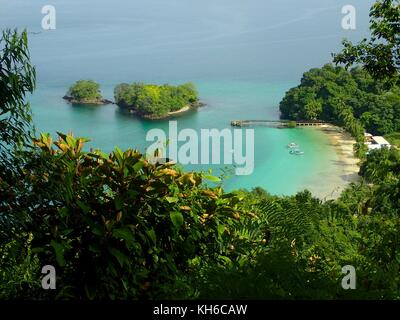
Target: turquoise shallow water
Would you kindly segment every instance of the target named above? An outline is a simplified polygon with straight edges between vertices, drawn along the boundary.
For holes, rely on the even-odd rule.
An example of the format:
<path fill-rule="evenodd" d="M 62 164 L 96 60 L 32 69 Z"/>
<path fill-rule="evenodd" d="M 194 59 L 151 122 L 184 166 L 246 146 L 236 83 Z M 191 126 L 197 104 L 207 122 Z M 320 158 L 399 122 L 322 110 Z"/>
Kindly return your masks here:
<path fill-rule="evenodd" d="M 88 0 L 84 2 L 76 0 L 52 0 L 57 12 L 57 30 L 41 31 L 41 9 L 47 1 L 0 0 L 0 28 L 11 27 L 25 28 L 38 34 L 30 34 L 31 55 L 38 72 L 38 89 L 30 100 L 34 114 L 34 122 L 38 130 L 52 133 L 72 131 L 77 135 L 92 138 L 88 146 L 109 151 L 116 146 L 123 148 L 138 148 L 143 151 L 148 144 L 145 140 L 146 133 L 153 128 L 168 129 L 168 121 L 143 121 L 120 112 L 115 106 L 77 107 L 66 104 L 61 98 L 71 83 L 81 78 L 91 78 L 101 83 L 106 98 L 112 98 L 113 87 L 118 83 L 138 81 L 158 83 L 179 83 L 191 81 L 197 85 L 202 100 L 208 106 L 176 118 L 179 129 L 192 128 L 198 131 L 202 128 L 230 128 L 230 121 L 236 119 L 275 119 L 279 117 L 278 105 L 287 90 L 299 82 L 303 72 L 312 67 L 318 67 L 331 60 L 331 52 L 338 52 L 341 38 L 360 39 L 366 34 L 368 23 L 368 9 L 373 0 L 352 0 L 357 10 L 357 30 L 347 31 L 341 28 L 341 7 L 349 3 L 344 0 L 254 0 L 246 2 L 239 0 L 169 0 L 127 1 Z M 235 176 L 224 182 L 227 189 L 262 187 L 275 194 L 291 194 L 305 188 L 315 189 L 320 176 L 333 176 L 338 169 L 334 164 L 337 157 L 326 136 L 317 130 L 300 129 L 286 130 L 257 127 L 255 131 L 255 170 L 251 176 Z M 305 152 L 304 156 L 289 156 L 286 145 L 293 141 L 299 143 Z M 188 166 L 187 169 L 204 170 L 210 166 Z"/>
<path fill-rule="evenodd" d="M 253 174 L 246 176 L 238 176 L 232 175 L 225 181 L 224 186 L 230 190 L 240 188 L 251 188 L 260 186 L 275 194 L 292 194 L 297 191 L 310 187 L 306 180 L 311 176 L 315 175 L 319 168 L 330 171 L 336 170 L 331 163 L 336 157 L 335 151 L 329 144 L 328 138 L 321 131 L 309 129 L 281 129 L 262 127 L 254 127 L 255 133 L 255 166 Z M 38 131 L 47 131 L 53 134 L 57 131 L 66 132 L 70 131 L 79 136 L 90 137 L 91 141 L 88 146 L 102 149 L 108 151 L 117 146 L 123 149 L 130 148 L 137 148 L 142 151 L 152 143 L 144 141 L 148 130 L 155 128 L 163 129 L 168 135 L 168 121 L 144 121 L 123 113 L 114 105 L 86 107 L 82 106 L 73 106 L 65 103 L 60 97 L 63 91 L 47 88 L 46 93 L 46 99 L 44 104 L 41 90 L 31 99 L 34 112 L 34 118 Z M 215 128 L 219 129 L 230 128 L 230 121 L 234 119 L 276 119 L 278 115 L 275 107 L 286 87 L 281 84 L 255 83 L 202 83 L 198 84 L 200 94 L 207 106 L 171 119 L 177 121 L 179 130 L 187 128 L 193 128 L 198 132 L 205 128 Z M 188 165 L 187 170 L 206 170 L 211 167 L 216 174 L 220 174 L 219 168 L 232 168 L 232 166 L 194 165 Z M 301 156 L 290 155 L 286 144 L 294 141 L 299 144 L 305 154 Z"/>

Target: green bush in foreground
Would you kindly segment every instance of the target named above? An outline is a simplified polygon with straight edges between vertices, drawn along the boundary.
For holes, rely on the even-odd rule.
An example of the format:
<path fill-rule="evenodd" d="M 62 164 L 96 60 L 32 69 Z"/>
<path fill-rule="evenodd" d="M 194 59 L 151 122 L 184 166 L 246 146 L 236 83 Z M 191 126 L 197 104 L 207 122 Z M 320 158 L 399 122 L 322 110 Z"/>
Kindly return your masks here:
<path fill-rule="evenodd" d="M 2 242 L 0 249 L 0 300 L 17 299 L 36 299 L 43 295 L 44 292 L 41 287 L 40 278 L 40 273 L 41 267 L 39 263 L 39 259 L 32 252 L 30 243 L 32 239 L 31 235 L 29 236 L 20 235 L 17 239 L 6 242 Z"/>
<path fill-rule="evenodd" d="M 41 264 L 56 265 L 58 280 L 57 298 L 89 299 L 102 298 L 119 299 L 173 297 L 180 295 L 171 289 L 176 280 L 185 274 L 193 274 L 193 270 L 204 262 L 217 264 L 227 259 L 234 260 L 240 256 L 249 254 L 260 246 L 264 235 L 260 234 L 259 239 L 247 236 L 239 237 L 235 235 L 236 228 L 252 216 L 240 211 L 238 207 L 240 200 L 236 195 L 223 193 L 221 188 L 210 189 L 203 185 L 204 174 L 179 172 L 171 163 L 159 165 L 150 163 L 140 154 L 133 150 L 121 151 L 117 149 L 108 156 L 99 152 L 82 152 L 85 140 L 67 135 L 59 134 L 59 140 L 53 143 L 49 135 L 44 134 L 33 142 L 36 147 L 26 168 L 26 182 L 29 186 L 20 202 L 22 206 L 13 208 L 14 213 L 19 217 L 25 231 L 32 234 L 32 251 L 37 254 Z"/>

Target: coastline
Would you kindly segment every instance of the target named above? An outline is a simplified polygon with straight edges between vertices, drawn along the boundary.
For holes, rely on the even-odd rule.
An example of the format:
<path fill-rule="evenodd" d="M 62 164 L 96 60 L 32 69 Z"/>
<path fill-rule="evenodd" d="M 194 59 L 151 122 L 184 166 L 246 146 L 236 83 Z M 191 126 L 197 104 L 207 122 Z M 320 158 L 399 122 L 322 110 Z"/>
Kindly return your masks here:
<path fill-rule="evenodd" d="M 190 110 L 191 108 L 191 106 L 187 105 L 182 108 L 176 111 L 168 112 L 168 115 L 166 116 L 171 116 L 177 114 L 183 113 Z"/>
<path fill-rule="evenodd" d="M 65 100 L 69 103 L 71 104 L 88 105 L 99 105 L 115 104 L 113 101 L 106 99 L 103 98 L 99 100 L 77 100 L 69 96 L 66 95 L 62 98 Z"/>
<path fill-rule="evenodd" d="M 165 115 L 161 116 L 147 115 L 143 115 L 136 112 L 132 109 L 129 109 L 130 114 L 134 114 L 143 119 L 150 120 L 162 120 L 167 119 L 173 116 L 178 115 L 185 113 L 194 109 L 196 109 L 205 105 L 201 102 L 197 102 L 196 104 L 189 104 L 178 110 L 169 112 Z"/>
<path fill-rule="evenodd" d="M 353 146 L 356 141 L 350 134 L 343 129 L 339 127 L 328 124 L 315 129 L 322 131 L 322 132 L 327 135 L 329 143 L 335 150 L 337 160 L 332 160 L 335 164 L 338 176 L 332 177 L 330 173 L 326 177 L 325 185 L 329 185 L 330 193 L 326 193 L 327 189 L 323 190 L 320 188 L 311 191 L 322 200 L 330 200 L 337 199 L 345 188 L 351 183 L 361 180 L 358 174 L 359 170 L 359 164 L 360 160 L 354 155 Z"/>
<path fill-rule="evenodd" d="M 146 115 L 144 115 L 140 114 L 132 109 L 129 110 L 129 112 L 138 116 L 143 119 L 148 120 L 160 120 L 167 119 L 172 116 L 184 113 L 192 109 L 192 106 L 188 105 L 187 105 L 182 108 L 178 110 L 169 112 L 166 114 L 162 116 Z"/>

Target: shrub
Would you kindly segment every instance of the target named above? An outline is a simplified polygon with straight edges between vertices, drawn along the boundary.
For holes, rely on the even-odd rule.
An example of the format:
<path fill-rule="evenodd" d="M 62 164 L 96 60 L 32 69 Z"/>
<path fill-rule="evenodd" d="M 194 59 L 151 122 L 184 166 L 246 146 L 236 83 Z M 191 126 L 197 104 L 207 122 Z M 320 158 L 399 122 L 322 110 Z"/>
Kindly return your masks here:
<path fill-rule="evenodd" d="M 32 254 L 31 247 L 32 235 L 21 234 L 17 239 L 3 243 L 0 249 L 0 299 L 25 299 L 39 298 L 43 291 L 40 284 L 40 270 L 39 261 L 36 255 Z"/>
<path fill-rule="evenodd" d="M 68 94 L 72 99 L 85 102 L 88 101 L 97 101 L 103 98 L 100 92 L 100 85 L 97 83 L 91 80 L 79 80 L 69 88 Z"/>
<path fill-rule="evenodd" d="M 44 134 L 34 141 L 36 149 L 31 162 L 26 168 L 31 192 L 25 200 L 29 214 L 24 216 L 26 228 L 33 236 L 32 245 L 42 264 L 53 264 L 57 268 L 59 297 L 128 299 L 133 298 L 156 298 L 175 295 L 170 289 L 180 275 L 193 273 L 204 261 L 217 263 L 225 259 L 234 259 L 249 252 L 245 247 L 249 242 L 254 249 L 253 238 L 235 236 L 236 227 L 252 216 L 241 213 L 238 207 L 240 199 L 232 194 L 225 194 L 220 187 L 209 189 L 203 183 L 204 173 L 184 173 L 175 168 L 172 163 L 151 164 L 139 153 L 133 150 L 121 151 L 117 149 L 109 155 L 96 151 L 87 153 L 82 151 L 85 139 L 59 134 L 59 140 L 53 144 L 50 135 Z"/>
<path fill-rule="evenodd" d="M 161 86 L 148 84 L 134 83 L 132 84 L 121 84 L 115 87 L 114 93 L 116 102 L 120 107 L 129 109 L 134 111 L 141 116 L 152 117 L 161 117 L 165 116 L 170 112 L 176 111 L 188 105 L 192 105 L 198 101 L 197 91 L 194 85 L 190 83 L 188 83 L 178 86 L 163 85 Z"/>

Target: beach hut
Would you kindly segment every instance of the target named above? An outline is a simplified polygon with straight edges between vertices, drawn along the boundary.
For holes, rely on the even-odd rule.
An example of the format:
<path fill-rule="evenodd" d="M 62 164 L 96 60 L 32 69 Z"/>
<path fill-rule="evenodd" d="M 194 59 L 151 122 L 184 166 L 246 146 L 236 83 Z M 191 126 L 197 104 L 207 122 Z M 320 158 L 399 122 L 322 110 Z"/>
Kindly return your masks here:
<path fill-rule="evenodd" d="M 371 141 L 367 142 L 366 143 L 368 147 L 369 150 L 372 150 L 384 148 L 391 148 L 391 146 L 390 144 L 384 137 L 380 136 L 372 136 L 371 139 Z"/>

